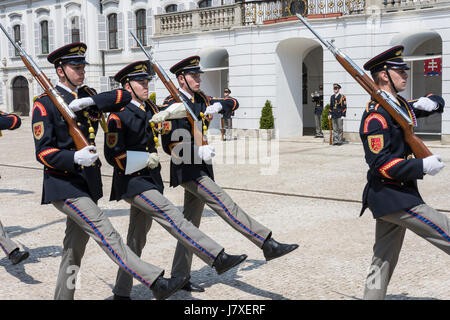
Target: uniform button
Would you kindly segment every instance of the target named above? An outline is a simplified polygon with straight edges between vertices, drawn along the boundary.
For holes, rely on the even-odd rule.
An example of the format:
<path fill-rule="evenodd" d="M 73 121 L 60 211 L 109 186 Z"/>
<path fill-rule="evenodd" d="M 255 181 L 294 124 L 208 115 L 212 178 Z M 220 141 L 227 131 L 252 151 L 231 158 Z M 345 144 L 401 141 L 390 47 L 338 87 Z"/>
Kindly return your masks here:
<path fill-rule="evenodd" d="M 79 122 L 76 123 L 78 124 L 76 125 L 81 126 L 81 123 Z"/>
<path fill-rule="evenodd" d="M 381 179 L 381 182 L 385 182 L 385 180 L 383 179 Z"/>
<path fill-rule="evenodd" d="M 148 151 L 148 147 L 146 147 L 146 151 Z"/>
<path fill-rule="evenodd" d="M 140 173 L 137 174 L 140 175 Z"/>
<path fill-rule="evenodd" d="M 400 186 L 404 186 L 404 183 L 403 182 L 399 183 L 402 185 Z"/>
<path fill-rule="evenodd" d="M 63 172 L 67 174 L 68 172 L 69 171 L 65 171 Z"/>

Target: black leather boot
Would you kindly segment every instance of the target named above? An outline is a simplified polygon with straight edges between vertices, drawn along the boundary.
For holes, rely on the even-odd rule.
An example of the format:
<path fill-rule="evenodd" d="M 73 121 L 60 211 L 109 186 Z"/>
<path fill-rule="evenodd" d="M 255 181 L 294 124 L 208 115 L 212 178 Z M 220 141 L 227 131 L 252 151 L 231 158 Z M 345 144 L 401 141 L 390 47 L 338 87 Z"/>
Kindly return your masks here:
<path fill-rule="evenodd" d="M 190 292 L 204 292 L 205 290 L 204 288 L 197 284 L 190 281 L 189 281 L 180 289 L 182 290 Z"/>
<path fill-rule="evenodd" d="M 219 275 L 229 270 L 244 261 L 247 257 L 248 256 L 244 254 L 242 255 L 229 255 L 222 251 L 217 257 L 213 265 Z"/>
<path fill-rule="evenodd" d="M 27 251 L 20 251 L 19 249 L 15 249 L 14 251 L 10 253 L 9 258 L 11 261 L 14 266 L 27 258 L 28 258 L 29 254 Z"/>
<path fill-rule="evenodd" d="M 153 284 L 150 289 L 151 289 L 154 297 L 158 300 L 163 300 L 167 298 L 178 290 L 182 287 L 188 282 L 190 277 L 179 277 L 167 279 L 160 276 Z"/>
<path fill-rule="evenodd" d="M 283 244 L 276 241 L 272 238 L 268 238 L 265 242 L 262 248 L 266 261 L 270 261 L 271 260 L 282 256 L 298 248 L 298 244 Z"/>

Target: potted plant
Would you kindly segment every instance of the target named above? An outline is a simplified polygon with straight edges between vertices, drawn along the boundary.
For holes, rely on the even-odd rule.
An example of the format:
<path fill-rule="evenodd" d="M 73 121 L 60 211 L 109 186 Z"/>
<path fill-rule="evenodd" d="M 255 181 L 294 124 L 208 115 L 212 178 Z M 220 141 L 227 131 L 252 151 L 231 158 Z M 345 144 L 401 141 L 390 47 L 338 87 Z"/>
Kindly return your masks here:
<path fill-rule="evenodd" d="M 272 109 L 272 105 L 270 101 L 266 100 L 264 107 L 262 108 L 260 120 L 259 136 L 263 139 L 268 140 L 272 139 L 275 135 L 274 126 L 274 119 Z"/>

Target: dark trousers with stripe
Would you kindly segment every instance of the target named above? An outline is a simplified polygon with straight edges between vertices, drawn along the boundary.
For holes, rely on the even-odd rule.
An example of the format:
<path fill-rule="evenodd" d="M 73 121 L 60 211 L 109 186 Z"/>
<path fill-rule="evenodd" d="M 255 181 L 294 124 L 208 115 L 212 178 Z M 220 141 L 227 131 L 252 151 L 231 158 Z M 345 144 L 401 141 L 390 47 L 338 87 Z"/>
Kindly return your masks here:
<path fill-rule="evenodd" d="M 58 300 L 64 300 L 73 299 L 77 284 L 82 285 L 82 276 L 80 282 L 77 282 L 77 276 L 87 243 L 89 238 L 93 238 L 97 243 L 105 252 L 111 260 L 117 264 L 122 269 L 148 287 L 150 287 L 156 279 L 164 273 L 163 269 L 145 262 L 138 257 L 129 247 L 125 245 L 120 234 L 116 231 L 108 218 L 95 203 L 89 197 L 80 197 L 52 203 L 57 209 L 67 215 L 66 230 L 63 245 L 62 259 L 60 266 L 54 298 Z"/>
<path fill-rule="evenodd" d="M 208 176 L 203 176 L 194 180 L 181 184 L 185 190 L 184 201 L 184 209 L 183 213 L 187 219 L 191 221 L 195 226 L 199 227 L 203 209 L 206 204 L 231 226 L 260 248 L 262 248 L 264 241 L 272 234 L 270 230 L 251 217 L 235 203 L 229 195 Z M 171 272 L 172 276 L 190 276 L 192 259 L 192 253 L 185 249 L 182 245 L 178 244 L 175 253 Z"/>
<path fill-rule="evenodd" d="M 140 255 L 146 243 L 146 235 L 150 229 L 152 219 L 158 223 L 177 239 L 180 245 L 192 254 L 193 252 L 208 265 L 211 266 L 218 255 L 224 248 L 201 231 L 191 222 L 187 220 L 175 205 L 174 205 L 157 190 L 148 190 L 130 199 L 125 200 L 131 204 L 130 222 L 127 239 L 127 243 L 137 255 Z M 130 296 L 132 285 L 132 278 L 120 268 L 117 275 L 116 284 L 113 291 L 116 295 L 125 296 Z"/>
<path fill-rule="evenodd" d="M 0 220 L 0 246 L 8 257 L 12 251 L 13 251 L 20 248 L 19 247 L 15 242 L 10 239 L 4 228 Z"/>
<path fill-rule="evenodd" d="M 445 215 L 437 211 L 426 204 L 422 204 L 408 210 L 395 212 L 377 219 L 376 221 L 375 242 L 373 249 L 374 254 L 365 285 L 364 299 L 369 300 L 377 300 L 385 298 L 388 285 L 397 263 L 402 246 L 406 230 L 410 230 L 450 255 L 450 219 Z"/>

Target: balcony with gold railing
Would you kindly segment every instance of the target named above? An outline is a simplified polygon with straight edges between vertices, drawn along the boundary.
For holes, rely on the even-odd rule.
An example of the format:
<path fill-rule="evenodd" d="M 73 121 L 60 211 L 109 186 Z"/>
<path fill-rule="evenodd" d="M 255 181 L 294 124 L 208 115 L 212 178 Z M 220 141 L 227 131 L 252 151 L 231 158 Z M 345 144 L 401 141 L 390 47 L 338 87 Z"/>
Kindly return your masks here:
<path fill-rule="evenodd" d="M 423 9 L 446 3 L 450 4 L 450 0 L 273 0 L 271 1 L 240 1 L 233 4 L 168 13 L 155 15 L 155 37 L 161 36 L 229 29 L 234 27 L 275 23 L 298 19 L 294 15 L 298 13 L 309 18 L 327 18 L 364 13 L 367 8 L 377 7 L 383 12 L 387 12 L 404 10 Z"/>
<path fill-rule="evenodd" d="M 281 22 L 290 19 L 296 19 L 295 13 L 306 15 L 312 18 L 328 17 L 344 15 L 362 11 L 364 8 L 365 0 L 274 0 L 272 1 L 259 1 L 237 2 L 233 4 L 168 13 L 155 15 L 155 36 L 173 35 L 178 34 L 216 30 L 223 30 L 238 26 L 242 26 L 256 24 L 263 24 L 267 21 Z"/>

